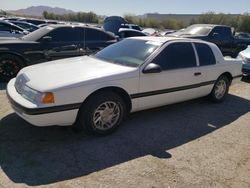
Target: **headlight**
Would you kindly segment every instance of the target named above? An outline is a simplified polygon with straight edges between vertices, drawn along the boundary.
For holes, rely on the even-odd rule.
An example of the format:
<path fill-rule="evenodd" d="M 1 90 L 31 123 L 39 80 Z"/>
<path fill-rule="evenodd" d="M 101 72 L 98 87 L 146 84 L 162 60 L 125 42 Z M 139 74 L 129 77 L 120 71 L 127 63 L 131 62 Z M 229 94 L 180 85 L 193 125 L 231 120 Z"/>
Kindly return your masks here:
<path fill-rule="evenodd" d="M 28 100 L 30 100 L 32 102 L 41 102 L 41 100 L 40 100 L 42 95 L 41 93 L 32 89 L 25 85 L 23 85 L 22 89 L 22 93 L 20 93 L 22 96 Z"/>
<path fill-rule="evenodd" d="M 241 62 L 244 64 L 245 64 L 250 62 L 249 59 L 244 56 L 240 54 L 239 53 L 238 59 L 243 61 Z"/>
<path fill-rule="evenodd" d="M 18 93 L 24 97 L 26 99 L 37 104 L 41 103 L 45 104 L 54 103 L 54 94 L 51 92 L 40 92 L 33 89 L 27 86 L 26 83 L 29 81 L 25 75 L 19 75 L 16 80 L 15 87 Z"/>

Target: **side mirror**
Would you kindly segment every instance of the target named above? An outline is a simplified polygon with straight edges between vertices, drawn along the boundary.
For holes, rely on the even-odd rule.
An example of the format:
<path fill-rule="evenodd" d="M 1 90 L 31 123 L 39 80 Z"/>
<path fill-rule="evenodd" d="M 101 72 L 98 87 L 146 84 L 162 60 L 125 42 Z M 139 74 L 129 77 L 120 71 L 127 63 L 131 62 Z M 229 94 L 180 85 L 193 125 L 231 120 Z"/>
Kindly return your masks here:
<path fill-rule="evenodd" d="M 43 38 L 42 36 L 42 41 L 44 42 L 48 42 L 52 40 L 52 37 L 48 36 L 44 36 Z"/>
<path fill-rule="evenodd" d="M 147 65 L 142 72 L 146 74 L 149 73 L 160 73 L 162 70 L 160 66 L 154 63 L 151 63 Z"/>

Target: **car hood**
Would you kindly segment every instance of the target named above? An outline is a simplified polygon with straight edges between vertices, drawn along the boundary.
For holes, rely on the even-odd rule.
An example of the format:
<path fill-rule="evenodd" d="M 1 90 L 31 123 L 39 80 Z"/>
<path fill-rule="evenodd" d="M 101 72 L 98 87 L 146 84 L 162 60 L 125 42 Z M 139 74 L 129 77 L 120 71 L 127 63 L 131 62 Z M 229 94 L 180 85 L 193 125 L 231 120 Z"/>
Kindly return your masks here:
<path fill-rule="evenodd" d="M 104 23 L 103 27 L 105 31 L 111 32 L 115 34 L 118 34 L 118 32 L 121 26 L 121 24 L 125 24 L 128 23 L 125 19 L 119 16 L 110 16 L 112 17 L 107 17 L 104 21 Z"/>
<path fill-rule="evenodd" d="M 243 51 L 240 52 L 240 55 L 250 60 L 250 46 L 247 47 L 249 48 L 247 48 Z"/>
<path fill-rule="evenodd" d="M 85 56 L 80 56 L 82 57 L 77 57 L 58 60 L 31 66 L 24 68 L 18 73 L 17 80 L 18 76 L 22 75 L 26 78 L 28 86 L 34 89 L 42 92 L 55 90 L 63 88 L 72 87 L 76 87 L 82 85 L 94 83 L 98 83 L 111 80 L 118 79 L 126 78 L 135 76 L 135 72 L 136 68 L 124 66 L 111 63 L 100 60 L 93 57 Z"/>

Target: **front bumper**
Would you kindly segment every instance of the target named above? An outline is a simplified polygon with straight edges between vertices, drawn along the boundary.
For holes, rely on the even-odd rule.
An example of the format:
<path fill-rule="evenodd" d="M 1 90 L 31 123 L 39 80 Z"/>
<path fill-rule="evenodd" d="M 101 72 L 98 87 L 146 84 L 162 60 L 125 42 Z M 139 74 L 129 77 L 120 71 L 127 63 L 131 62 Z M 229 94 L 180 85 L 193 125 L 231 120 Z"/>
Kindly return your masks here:
<path fill-rule="evenodd" d="M 16 113 L 18 115 L 25 120 L 30 123 L 37 126 L 44 126 L 61 125 L 59 126 L 71 125 L 75 122 L 80 104 L 68 105 L 59 106 L 43 107 L 39 107 L 35 104 L 27 100 L 20 95 L 16 90 L 14 85 L 15 81 L 15 79 L 13 79 L 8 83 L 7 88 L 7 95 L 10 103 L 12 107 Z"/>

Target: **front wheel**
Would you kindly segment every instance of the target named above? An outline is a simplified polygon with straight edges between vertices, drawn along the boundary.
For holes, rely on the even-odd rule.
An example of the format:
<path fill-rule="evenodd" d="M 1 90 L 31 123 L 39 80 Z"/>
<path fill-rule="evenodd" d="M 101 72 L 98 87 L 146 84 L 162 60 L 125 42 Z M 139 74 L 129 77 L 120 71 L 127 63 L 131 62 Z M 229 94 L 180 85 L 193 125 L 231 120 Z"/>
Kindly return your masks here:
<path fill-rule="evenodd" d="M 220 102 L 224 101 L 224 100 L 228 94 L 228 93 L 230 82 L 227 76 L 223 75 L 219 77 L 217 81 L 216 81 L 212 91 L 210 94 L 210 99 L 211 97 L 212 101 L 216 102 Z"/>
<path fill-rule="evenodd" d="M 4 82 L 10 81 L 9 80 L 17 75 L 17 74 L 21 69 L 24 65 L 22 60 L 18 57 L 14 55 L 7 54 L 5 55 L 0 56 L 0 80 Z"/>
<path fill-rule="evenodd" d="M 78 129 L 80 125 L 80 127 L 85 128 L 86 131 L 90 133 L 98 135 L 106 135 L 111 133 L 118 128 L 124 117 L 124 114 L 126 111 L 125 103 L 123 101 L 121 97 L 116 94 L 112 92 L 104 92 L 95 95 L 89 98 L 86 102 L 81 108 L 78 115 L 78 119 L 77 123 Z"/>

